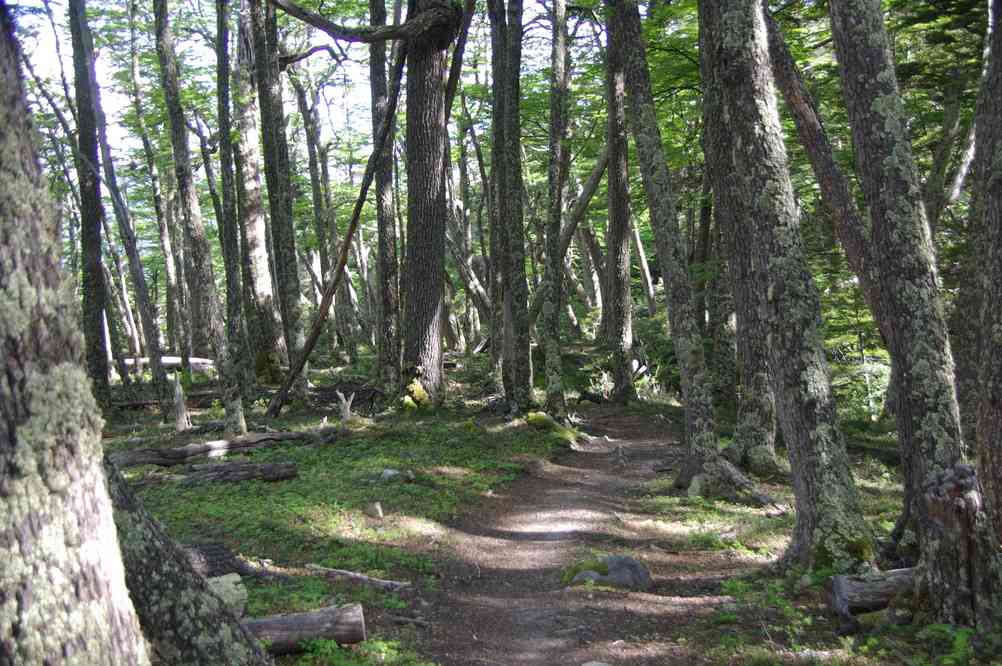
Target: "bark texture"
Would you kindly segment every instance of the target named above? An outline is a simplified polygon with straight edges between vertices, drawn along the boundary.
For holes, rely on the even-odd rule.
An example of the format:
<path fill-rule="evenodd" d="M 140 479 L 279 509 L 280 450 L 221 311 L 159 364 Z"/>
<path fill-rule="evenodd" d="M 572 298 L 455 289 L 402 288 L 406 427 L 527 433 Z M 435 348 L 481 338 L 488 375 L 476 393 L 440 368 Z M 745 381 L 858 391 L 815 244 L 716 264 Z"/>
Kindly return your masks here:
<path fill-rule="evenodd" d="M 74 319 L 73 295 L 59 267 L 54 214 L 37 160 L 18 62 L 18 51 L 9 8 L 0 1 L 0 124 L 4 129 L 0 144 L 0 364 L 0 560 L 0 665 L 78 664 L 85 665 L 149 664 L 146 646 L 128 596 L 107 490 L 100 463 L 102 422 L 83 367 L 84 344 Z"/>
<path fill-rule="evenodd" d="M 406 145 L 407 199 L 407 237 L 403 287 L 404 313 L 403 381 L 410 385 L 419 384 L 428 399 L 436 403 L 444 398 L 441 321 L 444 295 L 445 232 L 448 212 L 443 167 L 446 133 L 444 104 L 445 62 L 444 44 L 429 35 L 408 45 Z M 416 9 L 417 14 L 435 7 L 433 0 L 419 0 Z"/>
<path fill-rule="evenodd" d="M 952 358 L 945 320 L 937 292 L 939 279 L 906 124 L 906 119 L 879 0 L 833 0 L 829 7 L 844 96 L 853 137 L 857 170 L 869 214 L 870 237 L 880 277 L 880 308 L 889 323 L 884 332 L 893 363 L 892 373 L 896 396 L 895 412 L 904 463 L 906 491 L 924 488 L 938 472 L 951 468 L 962 457 L 962 440 Z M 939 557 L 942 536 L 930 524 L 924 502 L 915 502 L 917 526 L 923 562 L 931 586 L 956 565 L 946 557 Z M 940 619 L 949 622 L 953 612 L 942 607 Z"/>
<path fill-rule="evenodd" d="M 392 182 L 392 153 L 394 126 L 391 127 L 384 149 L 379 156 L 375 169 L 375 204 L 377 220 L 377 306 L 378 319 L 376 328 L 377 344 L 377 364 L 382 382 L 386 390 L 394 391 L 400 382 L 400 328 L 397 241 L 395 227 Z M 370 48 L 370 78 L 373 132 L 377 134 L 387 111 L 388 97 L 385 44 L 372 44 Z M 369 0 L 370 22 L 373 26 L 385 25 L 387 18 L 385 0 Z"/>
<path fill-rule="evenodd" d="M 628 185 L 628 153 L 625 104 L 626 88 L 624 62 L 627 45 L 620 23 L 622 16 L 613 9 L 607 12 L 609 28 L 606 54 L 607 136 L 609 151 L 608 182 L 608 223 L 606 229 L 606 257 L 604 277 L 607 283 L 603 314 L 606 341 L 612 353 L 613 388 L 610 398 L 618 402 L 627 402 L 637 397 L 632 382 L 632 305 L 630 265 L 630 207 Z"/>
<path fill-rule="evenodd" d="M 305 338 L 302 316 L 301 296 L 292 209 L 291 176 L 288 144 L 286 134 L 278 56 L 279 50 L 276 9 L 264 0 L 249 0 L 251 7 L 250 15 L 254 47 L 254 58 L 261 122 L 261 132 L 273 244 L 275 277 L 279 295 L 279 307 L 290 363 L 302 354 Z M 297 377 L 293 390 L 298 397 L 305 397 L 308 388 L 307 375 L 303 373 Z"/>
<path fill-rule="evenodd" d="M 545 257 L 543 317 L 541 335 L 545 349 L 546 411 L 555 418 L 563 420 L 566 410 L 562 379 L 560 318 L 563 301 L 564 254 L 561 250 L 561 219 L 563 211 L 563 196 L 568 168 L 566 145 L 566 131 L 569 77 L 567 71 L 567 31 L 566 0 L 554 0 L 552 8 L 552 43 L 551 54 L 549 159 L 548 178 L 549 205 L 545 239 Z"/>
<path fill-rule="evenodd" d="M 722 3 L 700 2 L 701 53 L 707 58 L 705 79 L 710 100 L 705 119 L 714 158 L 715 182 L 729 192 L 727 203 L 735 207 L 735 221 L 744 219 L 754 232 L 749 247 L 755 288 L 766 297 L 762 311 L 769 348 L 770 376 L 777 403 L 779 420 L 789 452 L 797 512 L 793 540 L 785 556 L 787 564 L 846 571 L 872 559 L 872 538 L 862 518 L 843 438 L 838 428 L 822 341 L 819 298 L 807 266 L 771 76 L 764 14 L 759 0 L 730 0 Z M 729 171 L 730 178 L 716 180 Z M 720 162 L 730 154 L 731 162 Z"/>
<path fill-rule="evenodd" d="M 236 136 L 235 157 L 238 226 L 240 231 L 241 249 L 241 264 L 249 345 L 253 353 L 255 375 L 260 382 L 276 383 L 280 375 L 280 364 L 288 362 L 288 353 L 282 331 L 282 323 L 274 290 L 269 256 L 270 252 L 264 212 L 258 144 L 259 129 L 257 95 L 254 85 L 254 58 L 250 18 L 251 0 L 241 0 L 237 45 L 238 63 L 234 75 L 234 109 Z"/>
<path fill-rule="evenodd" d="M 128 589 L 145 634 L 158 661 L 167 664 L 205 664 L 266 665 L 272 663 L 257 641 L 238 621 L 223 601 L 210 590 L 205 578 L 194 570 L 189 559 L 136 499 L 113 464 L 105 463 L 105 472 L 108 479 Z"/>

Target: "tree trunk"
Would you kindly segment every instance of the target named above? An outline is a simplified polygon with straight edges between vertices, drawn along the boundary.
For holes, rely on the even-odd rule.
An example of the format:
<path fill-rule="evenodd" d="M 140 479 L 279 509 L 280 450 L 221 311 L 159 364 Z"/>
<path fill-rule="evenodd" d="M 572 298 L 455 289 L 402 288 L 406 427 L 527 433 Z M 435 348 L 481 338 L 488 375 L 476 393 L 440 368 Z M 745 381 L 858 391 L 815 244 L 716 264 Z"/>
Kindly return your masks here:
<path fill-rule="evenodd" d="M 563 283 L 564 263 L 561 251 L 561 219 L 563 211 L 563 197 L 568 168 L 568 157 L 566 149 L 566 131 L 569 79 L 567 68 L 568 51 L 567 42 L 566 0 L 553 0 L 550 99 L 550 118 L 548 182 L 549 204 L 545 241 L 545 300 L 542 306 L 543 314 L 541 337 L 545 346 L 546 412 L 555 418 L 563 420 L 566 410 L 562 376 L 560 322 L 563 300 Z"/>
<path fill-rule="evenodd" d="M 376 329 L 377 343 L 377 363 L 381 382 L 388 393 L 396 390 L 400 383 L 400 331 L 397 239 L 395 229 L 392 182 L 392 146 L 396 127 L 392 126 L 383 151 L 379 156 L 375 172 L 375 203 L 377 222 L 377 311 L 378 317 Z M 385 116 L 388 99 L 385 44 L 372 44 L 370 48 L 370 79 L 373 133 L 377 134 Z M 387 17 L 384 0 L 369 0 L 370 22 L 373 26 L 385 25 Z"/>
<path fill-rule="evenodd" d="M 102 158 L 102 164 L 106 182 L 112 201 L 119 233 L 128 259 L 129 269 L 144 333 L 147 355 L 150 359 L 152 383 L 156 394 L 160 400 L 161 416 L 166 419 L 170 409 L 170 391 L 165 372 L 160 363 L 161 351 L 155 303 L 151 300 L 139 252 L 136 235 L 127 204 L 118 186 L 112 158 L 110 145 L 108 141 L 105 115 L 101 106 L 99 88 L 94 88 L 95 111 Z"/>
<path fill-rule="evenodd" d="M 406 259 L 403 285 L 404 315 L 403 384 L 417 382 L 432 402 L 439 403 L 444 397 L 441 320 L 444 295 L 444 263 L 447 210 L 443 165 L 446 134 L 444 103 L 445 55 L 442 50 L 446 46 L 424 36 L 408 45 L 406 148 L 407 194 L 407 230 Z M 429 0 L 419 0 L 416 7 L 417 15 L 429 8 Z"/>
<path fill-rule="evenodd" d="M 607 141 L 609 148 L 608 183 L 608 222 L 606 230 L 606 249 L 605 278 L 607 285 L 604 311 L 606 341 L 612 352 L 613 389 L 610 397 L 614 401 L 624 403 L 637 398 L 632 381 L 632 305 L 630 265 L 630 207 L 628 187 L 628 157 L 625 102 L 626 88 L 624 65 L 627 42 L 623 31 L 621 14 L 613 8 L 606 12 L 609 27 L 606 57 L 606 88 L 608 116 Z"/>
<path fill-rule="evenodd" d="M 1002 0 L 991 0 L 993 26 L 989 65 L 979 100 L 976 121 L 982 141 L 975 149 L 986 151 L 985 163 L 992 166 L 982 173 L 980 185 L 984 194 L 984 218 L 982 224 L 987 241 L 986 253 L 987 259 L 983 281 L 984 296 L 981 323 L 983 347 L 981 351 L 980 401 L 978 410 L 977 437 L 978 476 L 984 493 L 985 505 L 997 543 L 1002 542 L 1002 107 L 1002 27 L 998 24 L 1002 16 Z"/>
<path fill-rule="evenodd" d="M 295 233 L 292 216 L 291 175 L 278 63 L 279 50 L 276 9 L 264 0 L 249 0 L 257 87 L 261 116 L 261 130 L 275 264 L 276 278 L 279 296 L 279 307 L 290 363 L 302 354 L 304 338 Z M 293 389 L 296 396 L 305 397 L 308 389 L 307 372 L 304 367 L 304 372 L 297 377 Z"/>
<path fill-rule="evenodd" d="M 161 80 L 170 128 L 175 170 L 175 176 L 186 247 L 186 278 L 190 300 L 192 352 L 198 355 L 215 356 L 223 334 L 223 324 L 216 290 L 210 245 L 199 209 L 188 142 L 188 131 L 182 106 L 178 67 L 168 16 L 168 0 L 154 0 L 156 42 Z"/>
<path fill-rule="evenodd" d="M 754 288 L 766 297 L 762 312 L 769 342 L 770 375 L 777 402 L 779 420 L 789 452 L 797 513 L 793 539 L 783 560 L 788 564 L 839 571 L 851 570 L 872 559 L 872 536 L 862 517 L 843 437 L 839 431 L 822 342 L 819 298 L 806 262 L 778 113 L 773 101 L 774 94 L 766 44 L 766 25 L 760 0 L 729 0 L 720 6 L 706 0 L 700 3 L 701 52 L 704 56 L 704 113 L 714 184 L 726 197 L 722 207 L 734 212 L 734 221 L 750 226 L 751 243 L 740 249 L 750 252 Z"/>
<path fill-rule="evenodd" d="M 246 361 L 247 342 L 244 336 L 243 301 L 235 190 L 234 151 L 230 110 L 230 57 L 229 50 L 230 0 L 216 0 L 217 21 L 216 42 L 217 70 L 217 115 L 219 126 L 219 143 L 221 183 L 221 216 L 218 220 L 225 270 L 226 297 L 227 311 L 224 347 L 220 367 L 227 433 L 234 435 L 246 434 L 247 430 L 243 412 L 242 399 L 249 389 L 245 384 L 248 375 Z"/>
<path fill-rule="evenodd" d="M 870 243 L 873 249 L 882 311 L 888 323 L 883 329 L 892 359 L 896 402 L 896 418 L 903 456 L 906 486 L 918 490 L 930 482 L 936 473 L 952 467 L 961 457 L 962 438 L 954 380 L 954 367 L 937 286 L 935 259 L 906 125 L 906 117 L 898 87 L 879 0 L 834 0 L 829 4 L 833 34 L 849 121 L 852 128 L 857 171 L 869 213 Z M 956 564 L 947 557 L 936 557 L 942 538 L 932 527 L 923 502 L 916 502 L 915 513 L 923 562 L 930 584 L 947 577 Z M 949 622 L 960 609 L 938 608 L 940 620 Z"/>
<path fill-rule="evenodd" d="M 494 136 L 494 167 L 492 175 L 498 230 L 497 263 L 501 285 L 503 325 L 503 368 L 506 398 L 520 410 L 527 410 L 531 396 L 531 380 L 530 335 L 528 313 L 528 288 L 525 271 L 525 245 L 521 156 L 520 75 L 522 40 L 522 0 L 489 0 L 488 11 L 491 26 L 493 94 L 492 109 L 492 129 Z"/>
<path fill-rule="evenodd" d="M 252 634 L 242 626 L 222 600 L 211 591 L 204 577 L 195 571 L 186 555 L 135 498 L 113 464 L 106 462 L 105 466 L 125 570 L 126 583 L 145 635 L 160 663 L 173 664 L 203 664 L 266 665 L 272 663 Z"/>
<path fill-rule="evenodd" d="M 259 129 L 257 99 L 254 83 L 254 66 L 252 36 L 250 20 L 250 0 L 241 0 L 238 36 L 238 65 L 234 73 L 234 107 L 237 142 L 234 148 L 238 224 L 240 231 L 242 268 L 249 346 L 253 353 L 255 377 L 261 382 L 278 383 L 280 376 L 280 365 L 289 362 L 278 305 L 273 288 L 273 280 L 269 256 L 270 250 L 261 191 L 260 161 L 258 151 Z"/>
<path fill-rule="evenodd" d="M 633 0 L 621 0 L 617 5 L 618 21 L 614 24 L 620 33 L 625 56 L 631 125 L 636 145 L 663 277 L 671 327 L 670 333 L 680 368 L 683 398 L 686 414 L 686 437 L 690 461 L 676 483 L 689 486 L 690 474 L 706 461 L 710 461 L 717 456 L 717 446 L 711 388 L 706 370 L 702 342 L 696 320 L 685 245 L 679 230 L 671 181 L 663 151 L 661 137 L 657 120 L 638 8 Z"/>
<path fill-rule="evenodd" d="M 81 284 L 83 296 L 82 308 L 87 370 L 93 384 L 94 395 L 100 405 L 107 405 L 110 401 L 108 353 L 103 334 L 103 316 L 107 306 L 108 292 L 101 260 L 101 234 L 104 211 L 101 200 L 98 167 L 98 148 L 95 106 L 92 92 L 95 88 L 94 79 L 93 46 L 86 25 L 86 0 L 75 0 L 69 9 L 70 23 L 73 48 L 75 97 L 79 108 L 77 129 L 78 139 L 77 167 L 81 202 L 81 253 L 83 258 Z"/>
<path fill-rule="evenodd" d="M 9 7 L 0 2 L 0 89 L 4 180 L 0 181 L 0 299 L 6 306 L 0 322 L 0 336 L 4 341 L 4 371 L 0 380 L 0 514 L 0 557 L 3 561 L 0 578 L 0 662 L 31 665 L 64 663 L 69 652 L 77 662 L 98 665 L 149 664 L 148 651 L 126 589 L 105 481 L 100 466 L 102 422 L 83 367 L 83 341 L 72 314 L 75 308 L 59 265 L 55 222 L 33 143 L 33 135 L 18 65 L 18 51 Z M 74 0 L 69 7 L 75 23 L 84 17 L 84 6 Z"/>
<path fill-rule="evenodd" d="M 633 217 L 631 220 L 631 230 L 633 246 L 641 276 L 644 292 L 648 305 L 648 316 L 652 317 L 656 315 L 657 311 L 657 306 L 654 285 L 646 253 L 640 233 L 638 221 Z"/>

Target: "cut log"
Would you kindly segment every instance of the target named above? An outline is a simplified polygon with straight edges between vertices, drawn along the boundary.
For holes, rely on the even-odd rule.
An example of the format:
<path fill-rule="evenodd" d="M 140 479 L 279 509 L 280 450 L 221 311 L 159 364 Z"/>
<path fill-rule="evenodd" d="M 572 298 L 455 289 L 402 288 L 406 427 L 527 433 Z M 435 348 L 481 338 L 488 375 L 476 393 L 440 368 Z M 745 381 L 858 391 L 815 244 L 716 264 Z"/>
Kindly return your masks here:
<path fill-rule="evenodd" d="M 258 464 L 242 462 L 211 464 L 192 465 L 187 474 L 180 479 L 184 484 L 191 485 L 218 482 L 237 482 L 249 480 L 280 481 L 298 477 L 298 470 L 295 463 L 272 463 Z"/>
<path fill-rule="evenodd" d="M 879 610 L 887 607 L 897 595 L 912 590 L 914 586 L 914 568 L 905 568 L 858 576 L 837 575 L 828 580 L 825 590 L 825 599 L 828 607 L 842 622 L 839 632 L 843 634 L 855 632 L 859 626 L 853 615 Z"/>
<path fill-rule="evenodd" d="M 305 641 L 320 639 L 333 640 L 341 644 L 350 644 L 362 642 L 366 639 L 366 633 L 363 610 L 359 603 L 341 607 L 326 607 L 315 611 L 243 620 L 243 626 L 259 640 L 265 642 L 268 652 L 275 655 L 280 655 L 303 651 Z"/>
<path fill-rule="evenodd" d="M 313 564 L 307 564 L 305 568 L 316 574 L 332 580 L 346 580 L 389 591 L 398 591 L 412 586 L 410 582 L 387 580 L 371 577 L 355 572 L 344 570 L 327 568 Z"/>
<path fill-rule="evenodd" d="M 331 442 L 346 434 L 343 430 L 336 428 L 328 428 L 312 431 L 284 431 L 264 433 L 253 433 L 227 440 L 223 439 L 191 444 L 174 448 L 149 448 L 115 453 L 108 457 L 120 468 L 124 468 L 147 464 L 167 467 L 182 464 L 196 457 L 219 457 L 235 451 L 269 448 L 294 443 L 310 445 Z"/>

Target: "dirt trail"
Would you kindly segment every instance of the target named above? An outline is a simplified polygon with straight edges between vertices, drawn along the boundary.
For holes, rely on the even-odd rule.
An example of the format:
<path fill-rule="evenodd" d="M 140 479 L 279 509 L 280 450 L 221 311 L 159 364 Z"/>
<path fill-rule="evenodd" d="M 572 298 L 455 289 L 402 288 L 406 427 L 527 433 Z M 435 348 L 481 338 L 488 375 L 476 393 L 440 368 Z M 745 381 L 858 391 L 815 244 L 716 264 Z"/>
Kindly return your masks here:
<path fill-rule="evenodd" d="M 635 499 L 644 484 L 657 476 L 653 468 L 672 464 L 682 453 L 666 422 L 647 415 L 623 414 L 620 407 L 604 406 L 587 414 L 587 430 L 596 436 L 552 462 L 535 464 L 531 473 L 512 484 L 503 494 L 487 500 L 451 529 L 448 551 L 456 566 L 446 574 L 439 593 L 429 598 L 431 628 L 425 636 L 423 652 L 442 665 L 576 665 L 596 660 L 614 664 L 696 664 L 708 662 L 685 646 L 684 626 L 729 600 L 718 595 L 719 581 L 750 567 L 725 553 L 672 550 L 669 525 L 655 523 Z M 597 553 L 632 555 L 650 568 L 656 587 L 646 593 L 563 587 L 560 569 Z"/>

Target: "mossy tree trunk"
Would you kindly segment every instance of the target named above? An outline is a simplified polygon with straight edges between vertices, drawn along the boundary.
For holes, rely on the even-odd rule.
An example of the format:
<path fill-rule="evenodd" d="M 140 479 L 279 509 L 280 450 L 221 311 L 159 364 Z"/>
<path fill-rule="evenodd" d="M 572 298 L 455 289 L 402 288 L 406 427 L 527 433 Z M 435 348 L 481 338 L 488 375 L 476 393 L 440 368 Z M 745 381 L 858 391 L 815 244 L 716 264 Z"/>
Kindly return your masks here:
<path fill-rule="evenodd" d="M 671 328 L 671 337 L 680 368 L 683 398 L 686 416 L 686 437 L 690 462 L 677 482 L 687 486 L 703 462 L 716 457 L 717 447 L 711 389 L 705 363 L 702 340 L 697 323 L 685 244 L 681 236 L 675 211 L 675 202 L 657 118 L 638 6 L 634 0 L 614 0 L 618 20 L 611 25 L 621 35 L 620 42 L 623 53 L 630 115 L 630 127 L 634 137 L 663 279 Z"/>
<path fill-rule="evenodd" d="M 0 663 L 31 665 L 74 663 L 112 666 L 149 664 L 147 648 L 129 598 L 101 462 L 101 418 L 83 367 L 84 344 L 74 319 L 72 297 L 59 266 L 54 213 L 37 159 L 18 62 L 18 51 L 9 7 L 0 1 L 0 123 L 4 128 L 0 165 L 0 328 L 4 372 L 0 376 L 0 543 Z M 84 5 L 75 1 L 69 6 L 75 22 L 83 17 Z"/>
<path fill-rule="evenodd" d="M 962 456 L 962 436 L 954 380 L 954 366 L 940 300 L 935 259 L 907 129 L 907 120 L 897 83 L 880 0 L 833 0 L 830 5 L 832 28 L 861 187 L 869 213 L 870 235 L 879 287 L 880 308 L 888 324 L 883 329 L 892 359 L 896 402 L 895 412 L 907 484 L 913 489 L 924 488 L 936 473 L 952 468 Z M 933 526 L 918 493 L 912 493 L 922 560 L 931 589 L 938 589 L 955 565 L 940 546 L 942 535 Z M 945 605 L 938 610 L 941 619 L 948 622 L 955 612 Z"/>
<path fill-rule="evenodd" d="M 255 638 L 245 629 L 222 600 L 211 591 L 205 579 L 193 569 L 190 560 L 134 496 L 112 463 L 106 461 L 105 466 L 125 571 L 125 580 L 144 633 L 160 663 L 168 664 L 187 664 L 267 665 L 273 662 Z"/>
<path fill-rule="evenodd" d="M 810 568 L 852 569 L 872 559 L 872 538 L 862 516 L 844 442 L 838 427 L 822 341 L 819 297 L 807 266 L 769 65 L 764 14 L 759 0 L 729 0 L 720 4 L 704 0 L 699 4 L 701 52 L 704 58 L 706 94 L 710 101 L 705 116 L 716 174 L 731 173 L 720 186 L 727 189 L 726 203 L 734 212 L 734 222 L 752 227 L 751 245 L 743 249 L 750 253 L 753 287 L 766 297 L 762 313 L 769 346 L 770 376 L 778 408 L 778 418 L 790 456 L 797 515 L 793 538 L 784 561 Z"/>

